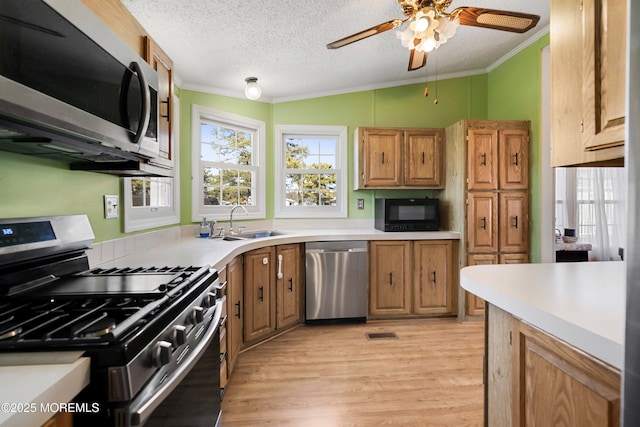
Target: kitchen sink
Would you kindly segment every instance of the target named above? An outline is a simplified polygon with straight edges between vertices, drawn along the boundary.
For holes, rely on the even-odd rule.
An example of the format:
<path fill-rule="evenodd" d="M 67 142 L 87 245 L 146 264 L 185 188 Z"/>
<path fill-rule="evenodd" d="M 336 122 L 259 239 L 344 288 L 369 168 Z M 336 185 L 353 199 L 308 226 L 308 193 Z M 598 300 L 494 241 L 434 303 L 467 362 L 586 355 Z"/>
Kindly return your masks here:
<path fill-rule="evenodd" d="M 286 233 L 276 230 L 262 230 L 258 231 L 250 231 L 234 234 L 228 234 L 222 239 L 228 241 L 245 240 L 252 239 L 269 237 L 282 235 L 286 235 Z"/>

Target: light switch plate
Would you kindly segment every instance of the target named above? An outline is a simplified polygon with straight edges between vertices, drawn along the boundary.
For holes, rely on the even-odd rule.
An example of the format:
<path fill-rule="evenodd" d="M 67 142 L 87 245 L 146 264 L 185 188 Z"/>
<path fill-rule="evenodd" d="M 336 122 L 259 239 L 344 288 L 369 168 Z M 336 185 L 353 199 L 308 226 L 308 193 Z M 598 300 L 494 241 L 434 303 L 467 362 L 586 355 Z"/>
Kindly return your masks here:
<path fill-rule="evenodd" d="M 119 203 L 117 195 L 104 195 L 104 209 L 105 219 L 118 218 L 119 214 L 118 213 L 118 207 Z"/>

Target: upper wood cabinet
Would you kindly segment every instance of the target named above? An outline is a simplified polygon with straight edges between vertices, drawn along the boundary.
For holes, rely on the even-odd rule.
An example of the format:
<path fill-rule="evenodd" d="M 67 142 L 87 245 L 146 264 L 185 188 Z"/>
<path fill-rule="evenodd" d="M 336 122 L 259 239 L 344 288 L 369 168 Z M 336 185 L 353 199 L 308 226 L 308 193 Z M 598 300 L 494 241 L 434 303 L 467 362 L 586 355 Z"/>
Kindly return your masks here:
<path fill-rule="evenodd" d="M 598 165 L 622 165 L 624 161 L 624 134 L 625 122 L 627 2 L 612 0 L 551 0 L 551 80 L 551 137 L 553 166 Z"/>
<path fill-rule="evenodd" d="M 378 188 L 444 188 L 444 135 L 442 129 L 365 128 L 357 128 L 355 132 L 355 176 L 354 183 L 355 189 Z"/>
<path fill-rule="evenodd" d="M 158 103 L 159 111 L 158 134 L 159 152 L 157 161 L 163 163 L 167 166 L 172 166 L 173 156 L 172 131 L 173 113 L 173 62 L 155 42 L 149 37 L 145 37 L 145 60 L 157 71 L 159 83 L 158 92 Z"/>

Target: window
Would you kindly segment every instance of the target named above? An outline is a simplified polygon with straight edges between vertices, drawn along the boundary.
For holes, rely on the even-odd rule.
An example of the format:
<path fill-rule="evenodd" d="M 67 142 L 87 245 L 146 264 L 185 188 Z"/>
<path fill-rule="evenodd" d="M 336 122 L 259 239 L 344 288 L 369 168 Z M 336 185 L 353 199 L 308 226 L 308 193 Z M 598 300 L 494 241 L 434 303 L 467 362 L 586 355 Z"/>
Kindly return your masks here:
<path fill-rule="evenodd" d="M 265 184 L 264 159 L 266 127 L 264 122 L 203 107 L 194 105 L 192 130 L 193 136 L 193 221 L 200 221 L 202 217 L 214 219 L 228 219 L 232 207 L 237 204 L 242 205 L 248 210 L 248 218 L 265 218 Z"/>
<path fill-rule="evenodd" d="M 624 197 L 626 188 L 624 172 L 623 168 L 556 168 L 556 228 L 562 233 L 562 228 L 575 228 L 579 243 L 591 243 L 593 248 L 591 255 L 594 259 L 603 260 L 618 259 L 618 248 L 624 246 L 624 236 L 626 232 L 626 206 L 624 202 Z"/>
<path fill-rule="evenodd" d="M 281 218 L 306 217 L 347 217 L 347 186 L 346 169 L 347 147 L 347 128 L 343 126 L 308 126 L 276 125 L 276 167 L 275 216 Z"/>
<path fill-rule="evenodd" d="M 123 183 L 124 189 L 123 193 L 124 203 L 124 231 L 129 232 L 180 223 L 179 206 L 179 148 L 178 143 L 179 127 L 179 115 L 172 115 L 172 154 L 174 178 L 146 177 L 124 178 Z M 179 111 L 179 99 L 174 96 L 173 105 L 171 111 Z"/>

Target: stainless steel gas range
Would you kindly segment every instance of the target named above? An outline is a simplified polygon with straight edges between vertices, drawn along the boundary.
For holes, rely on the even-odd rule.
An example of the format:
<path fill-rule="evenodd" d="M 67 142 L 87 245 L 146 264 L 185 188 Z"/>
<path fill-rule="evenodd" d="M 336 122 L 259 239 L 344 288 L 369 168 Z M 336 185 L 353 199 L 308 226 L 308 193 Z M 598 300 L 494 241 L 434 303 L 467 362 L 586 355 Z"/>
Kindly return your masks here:
<path fill-rule="evenodd" d="M 217 272 L 207 266 L 90 269 L 86 253 L 95 237 L 85 215 L 68 216 L 13 219 L 0 219 L 0 352 L 22 352 L 82 350 L 91 362 L 91 382 L 76 399 L 77 403 L 97 406 L 100 410 L 73 414 L 76 426 L 214 426 L 220 424 L 220 362 L 219 329 L 222 311 Z"/>

